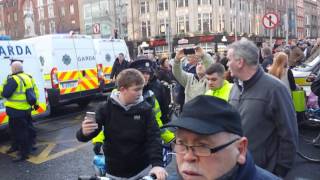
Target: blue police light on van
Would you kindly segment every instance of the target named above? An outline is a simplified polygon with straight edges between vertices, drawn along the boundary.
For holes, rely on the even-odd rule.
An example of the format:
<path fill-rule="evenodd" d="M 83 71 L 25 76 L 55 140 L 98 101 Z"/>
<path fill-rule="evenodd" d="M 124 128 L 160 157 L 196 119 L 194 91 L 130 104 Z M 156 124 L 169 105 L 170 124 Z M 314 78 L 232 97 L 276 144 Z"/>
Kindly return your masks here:
<path fill-rule="evenodd" d="M 9 46 L 0 46 L 0 56 L 8 56 L 25 55 L 32 55 L 31 51 L 29 47 L 29 46 L 25 45 L 27 46 L 13 46 L 7 45 Z"/>

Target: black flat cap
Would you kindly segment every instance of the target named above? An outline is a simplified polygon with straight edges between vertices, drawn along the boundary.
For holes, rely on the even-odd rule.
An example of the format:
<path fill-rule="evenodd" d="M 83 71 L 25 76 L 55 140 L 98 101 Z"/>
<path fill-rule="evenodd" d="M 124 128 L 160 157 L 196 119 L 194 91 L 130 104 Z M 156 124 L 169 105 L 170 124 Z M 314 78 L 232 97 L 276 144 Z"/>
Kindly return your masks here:
<path fill-rule="evenodd" d="M 153 62 L 149 59 L 138 59 L 130 63 L 129 68 L 133 68 L 138 70 L 142 72 L 147 72 L 152 73 L 153 71 L 152 72 L 153 68 L 152 70 L 153 66 L 152 68 Z"/>
<path fill-rule="evenodd" d="M 236 109 L 232 107 L 229 103 L 222 99 L 218 98 L 212 96 L 200 95 L 191 100 L 185 104 L 182 111 L 180 116 L 176 119 L 164 126 L 165 127 L 176 127 L 186 129 L 193 132 L 200 134 L 208 135 L 215 134 L 221 132 L 227 132 L 235 134 L 242 136 L 243 134 L 240 115 Z"/>
<path fill-rule="evenodd" d="M 17 59 L 11 58 L 10 61 L 10 65 L 14 62 L 18 61 L 19 62 L 23 63 L 23 60 L 21 59 Z"/>

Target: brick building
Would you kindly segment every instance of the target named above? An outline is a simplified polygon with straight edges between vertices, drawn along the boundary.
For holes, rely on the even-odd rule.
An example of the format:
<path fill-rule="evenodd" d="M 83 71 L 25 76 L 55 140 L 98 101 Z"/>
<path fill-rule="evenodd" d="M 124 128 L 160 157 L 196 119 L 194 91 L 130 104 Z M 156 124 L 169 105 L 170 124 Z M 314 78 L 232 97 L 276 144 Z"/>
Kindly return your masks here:
<path fill-rule="evenodd" d="M 2 0 L 0 4 L 3 8 L 3 14 L 5 34 L 10 36 L 14 39 L 18 39 L 40 35 L 56 33 L 67 33 L 71 31 L 80 31 L 79 18 L 78 4 L 78 0 Z"/>

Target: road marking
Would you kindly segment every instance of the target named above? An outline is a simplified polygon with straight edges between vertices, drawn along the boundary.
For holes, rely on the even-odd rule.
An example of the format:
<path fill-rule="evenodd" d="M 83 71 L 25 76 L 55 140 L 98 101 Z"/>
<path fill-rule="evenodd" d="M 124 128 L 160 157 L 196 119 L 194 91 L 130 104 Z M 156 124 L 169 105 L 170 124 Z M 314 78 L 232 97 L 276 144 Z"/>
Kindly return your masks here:
<path fill-rule="evenodd" d="M 37 155 L 35 155 L 31 154 L 27 160 L 27 161 L 32 163 L 35 164 L 40 164 L 45 162 L 51 160 L 55 159 L 69 153 L 73 152 L 89 145 L 91 145 L 91 143 L 82 143 L 74 147 L 70 148 L 54 153 L 52 153 L 54 149 L 58 144 L 58 143 L 44 142 L 40 142 L 36 144 L 39 149 L 41 145 L 46 147 Z M 1 145 L 0 148 L 0 153 L 1 153 L 5 154 L 6 152 L 10 147 L 9 145 Z M 63 140 L 65 141 L 60 141 L 59 143 L 64 142 L 78 142 L 75 140 Z M 18 155 L 16 153 L 12 153 L 8 155 L 10 156 L 15 157 Z"/>

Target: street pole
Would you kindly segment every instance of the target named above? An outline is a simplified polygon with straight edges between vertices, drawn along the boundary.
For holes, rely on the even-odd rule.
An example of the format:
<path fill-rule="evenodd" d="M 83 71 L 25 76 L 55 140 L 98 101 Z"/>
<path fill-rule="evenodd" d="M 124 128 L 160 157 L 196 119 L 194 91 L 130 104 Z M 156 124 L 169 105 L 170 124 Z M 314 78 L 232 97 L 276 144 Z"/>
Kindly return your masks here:
<path fill-rule="evenodd" d="M 289 11 L 289 5 L 288 7 L 289 0 L 287 0 L 286 5 L 286 15 L 285 19 L 286 23 L 285 21 L 286 36 L 286 45 L 288 45 L 288 41 L 289 31 L 289 13 L 288 15 Z"/>
<path fill-rule="evenodd" d="M 272 37 L 273 29 L 270 29 L 270 45 L 269 43 L 270 47 L 273 47 L 272 42 Z"/>
<path fill-rule="evenodd" d="M 234 29 L 235 33 L 234 31 L 235 37 L 235 41 L 237 41 L 237 1 L 239 0 L 234 0 L 235 12 L 234 16 L 235 20 L 235 27 Z"/>
<path fill-rule="evenodd" d="M 168 25 L 166 29 L 167 32 L 166 37 L 167 42 L 168 46 L 168 57 L 171 57 L 172 51 L 171 36 L 171 2 L 170 4 L 171 0 L 168 0 L 168 16 L 169 14 L 168 21 Z"/>

